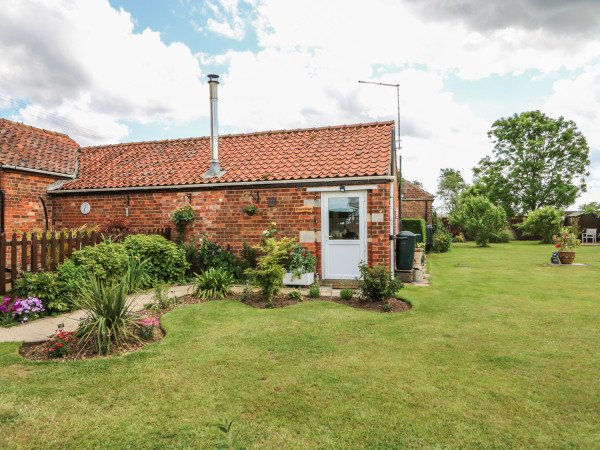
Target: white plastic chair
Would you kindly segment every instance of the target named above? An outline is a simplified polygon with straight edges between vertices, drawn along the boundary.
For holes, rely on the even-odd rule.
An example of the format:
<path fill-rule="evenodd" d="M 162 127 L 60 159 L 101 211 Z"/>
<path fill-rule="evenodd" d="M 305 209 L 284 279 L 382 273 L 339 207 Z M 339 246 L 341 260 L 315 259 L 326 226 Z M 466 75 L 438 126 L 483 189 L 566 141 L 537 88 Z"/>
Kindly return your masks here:
<path fill-rule="evenodd" d="M 597 237 L 597 229 L 593 229 L 587 228 L 585 233 L 582 234 L 582 242 L 588 242 L 588 239 L 592 239 L 592 243 L 596 243 Z"/>

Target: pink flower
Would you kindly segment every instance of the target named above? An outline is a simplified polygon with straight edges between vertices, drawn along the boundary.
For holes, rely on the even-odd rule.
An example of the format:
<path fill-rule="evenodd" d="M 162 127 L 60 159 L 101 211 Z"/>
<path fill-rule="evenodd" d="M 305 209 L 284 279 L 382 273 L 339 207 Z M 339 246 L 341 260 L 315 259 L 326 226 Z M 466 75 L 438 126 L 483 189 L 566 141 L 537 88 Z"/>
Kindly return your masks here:
<path fill-rule="evenodd" d="M 557 243 L 556 246 L 556 248 L 560 248 L 562 245 L 559 243 Z"/>

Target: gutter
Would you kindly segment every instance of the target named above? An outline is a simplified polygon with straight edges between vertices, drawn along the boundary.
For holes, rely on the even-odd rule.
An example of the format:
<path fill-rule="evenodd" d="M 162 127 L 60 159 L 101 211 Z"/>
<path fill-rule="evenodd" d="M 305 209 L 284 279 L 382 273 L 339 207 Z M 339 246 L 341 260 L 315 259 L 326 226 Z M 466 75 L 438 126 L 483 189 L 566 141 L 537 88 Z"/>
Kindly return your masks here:
<path fill-rule="evenodd" d="M 49 186 L 47 190 L 49 194 L 78 194 L 87 193 L 91 194 L 95 193 L 104 192 L 108 193 L 115 192 L 163 190 L 218 189 L 222 188 L 251 186 L 256 189 L 264 186 L 283 185 L 308 185 L 306 184 L 316 185 L 325 183 L 376 182 L 394 182 L 394 176 L 389 176 L 384 176 L 343 177 L 335 178 L 324 178 L 289 180 L 278 180 L 239 182 L 205 183 L 178 185 L 156 186 L 121 187 L 117 188 L 66 189 L 59 189 L 53 185 Z"/>
<path fill-rule="evenodd" d="M 37 173 L 47 175 L 57 176 L 67 178 L 75 179 L 75 174 L 70 175 L 68 174 L 60 173 L 49 171 L 18 166 L 14 166 L 3 164 L 0 167 L 0 168 L 7 169 L 23 171 Z"/>

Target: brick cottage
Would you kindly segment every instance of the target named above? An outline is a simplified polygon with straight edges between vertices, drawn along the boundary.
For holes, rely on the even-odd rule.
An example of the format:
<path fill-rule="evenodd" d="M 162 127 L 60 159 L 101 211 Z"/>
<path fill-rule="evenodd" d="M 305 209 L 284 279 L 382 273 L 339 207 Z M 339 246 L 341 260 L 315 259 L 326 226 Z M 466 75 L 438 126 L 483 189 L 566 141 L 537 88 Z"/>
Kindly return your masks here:
<path fill-rule="evenodd" d="M 51 206 L 47 191 L 48 186 L 57 181 L 74 179 L 76 174 L 79 145 L 66 135 L 17 123 L 4 119 L 0 119 L 0 232 L 9 235 L 15 232 L 29 231 L 33 229 L 45 229 L 52 215 Z"/>
<path fill-rule="evenodd" d="M 216 117 L 216 76 L 209 82 L 211 93 L 211 137 L 133 143 L 81 148 L 66 136 L 2 120 L 2 129 L 20 130 L 21 141 L 9 148 L 2 142 L 3 153 L 19 155 L 21 161 L 2 173 L 2 189 L 6 194 L 7 232 L 20 226 L 42 228 L 46 215 L 37 203 L 44 199 L 50 228 L 55 229 L 70 229 L 85 225 L 103 225 L 116 219 L 127 220 L 131 228 L 160 228 L 172 225 L 171 214 L 178 206 L 191 204 L 197 218 L 189 230 L 188 239 L 207 236 L 239 253 L 244 243 L 256 245 L 271 222 L 276 222 L 279 234 L 294 238 L 317 257 L 319 277 L 326 279 L 355 279 L 361 261 L 393 268 L 394 246 L 390 238 L 399 228 L 397 168 L 395 164 L 394 122 L 387 122 L 218 136 Z M 429 218 L 432 197 L 428 196 L 422 211 L 415 211 L 419 218 Z M 250 217 L 241 210 L 250 203 L 258 207 L 256 214 Z M 8 170 L 23 178 L 9 185 L 5 180 Z M 415 194 L 420 205 L 428 194 L 415 187 Z M 54 170 L 40 164 L 46 160 L 53 163 Z M 55 140 L 54 145 L 39 145 L 50 138 Z M 410 191 L 412 184 L 405 183 L 404 191 Z M 409 206 L 405 193 L 404 204 Z"/>

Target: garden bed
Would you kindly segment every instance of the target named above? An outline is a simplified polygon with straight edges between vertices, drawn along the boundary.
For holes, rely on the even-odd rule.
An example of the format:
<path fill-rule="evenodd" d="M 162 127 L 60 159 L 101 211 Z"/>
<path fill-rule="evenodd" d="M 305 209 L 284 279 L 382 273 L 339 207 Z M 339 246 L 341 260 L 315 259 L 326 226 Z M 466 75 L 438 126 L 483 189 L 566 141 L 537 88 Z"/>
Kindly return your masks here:
<path fill-rule="evenodd" d="M 91 343 L 83 344 L 78 336 L 74 336 L 71 345 L 72 350 L 70 354 L 55 358 L 50 358 L 45 350 L 47 347 L 45 341 L 25 343 L 19 348 L 19 354 L 24 358 L 37 361 L 57 361 L 62 362 L 69 361 L 84 360 L 112 355 L 129 353 L 138 350 L 144 346 L 161 340 L 166 333 L 159 327 L 155 327 L 154 334 L 151 339 L 130 342 L 120 347 L 113 347 L 109 353 L 102 355 L 98 353 Z M 306 297 L 302 300 L 292 299 L 286 294 L 280 294 L 273 297 L 274 308 L 280 308 L 293 305 L 302 302 L 318 300 L 335 302 L 355 308 L 382 313 L 399 313 L 411 309 L 410 303 L 394 298 L 378 302 L 366 301 L 360 301 L 355 297 L 349 300 L 344 300 L 337 297 L 323 296 L 316 298 Z M 141 318 L 155 318 L 159 320 L 162 315 L 182 305 L 201 303 L 214 300 L 206 300 L 188 295 L 179 298 L 176 305 L 161 311 L 147 310 L 140 312 Z M 253 308 L 267 309 L 265 296 L 257 292 L 251 292 L 246 294 L 236 293 L 229 294 L 228 298 L 239 301 Z M 384 306 L 389 303 L 391 307 L 391 311 L 385 311 Z"/>

